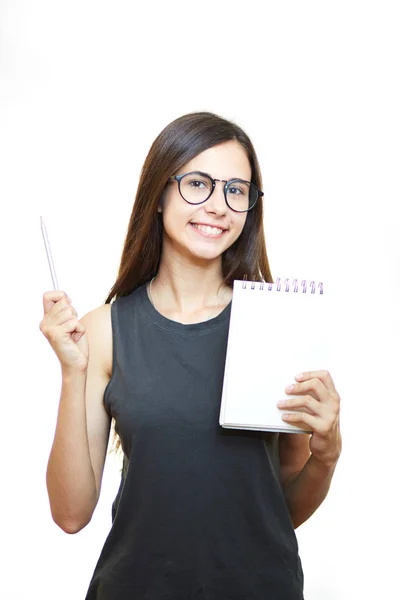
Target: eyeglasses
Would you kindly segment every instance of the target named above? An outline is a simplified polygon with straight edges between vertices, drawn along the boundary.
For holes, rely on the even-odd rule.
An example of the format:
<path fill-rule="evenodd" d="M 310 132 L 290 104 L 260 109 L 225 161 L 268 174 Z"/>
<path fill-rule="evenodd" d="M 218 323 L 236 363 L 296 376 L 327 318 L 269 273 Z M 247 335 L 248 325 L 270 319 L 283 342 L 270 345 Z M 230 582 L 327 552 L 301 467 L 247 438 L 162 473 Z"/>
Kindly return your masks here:
<path fill-rule="evenodd" d="M 241 179 L 233 179 L 228 181 L 211 178 L 208 174 L 198 171 L 195 171 L 184 174 L 170 177 L 169 181 L 177 180 L 180 196 L 187 202 L 194 205 L 201 204 L 207 201 L 215 190 L 216 182 L 220 181 L 224 182 L 224 195 L 227 206 L 235 212 L 246 212 L 253 209 L 258 200 L 264 194 L 259 188 L 252 183 Z"/>

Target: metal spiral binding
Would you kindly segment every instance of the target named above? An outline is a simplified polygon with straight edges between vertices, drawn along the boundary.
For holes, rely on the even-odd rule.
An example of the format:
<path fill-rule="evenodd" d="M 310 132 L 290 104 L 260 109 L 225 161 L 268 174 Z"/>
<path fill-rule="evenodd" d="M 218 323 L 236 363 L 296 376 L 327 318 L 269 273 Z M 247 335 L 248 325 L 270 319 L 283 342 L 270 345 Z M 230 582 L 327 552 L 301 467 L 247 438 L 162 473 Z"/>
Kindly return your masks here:
<path fill-rule="evenodd" d="M 242 288 L 247 289 L 249 283 L 250 285 L 249 289 L 253 290 L 255 289 L 262 291 L 267 284 L 268 286 L 268 291 L 272 291 L 274 284 L 276 287 L 276 291 L 280 292 L 282 289 L 281 278 L 277 277 L 276 283 L 268 283 L 264 281 L 261 282 L 247 281 L 247 275 L 243 275 Z M 285 292 L 293 292 L 297 293 L 299 290 L 298 279 L 291 280 L 290 278 L 285 278 L 283 286 Z M 306 280 L 301 280 L 301 293 L 308 293 L 316 294 L 316 282 L 314 281 L 307 282 Z M 318 285 L 319 293 L 323 295 L 323 283 L 319 281 Z M 292 282 L 292 289 L 291 290 L 291 284 Z"/>

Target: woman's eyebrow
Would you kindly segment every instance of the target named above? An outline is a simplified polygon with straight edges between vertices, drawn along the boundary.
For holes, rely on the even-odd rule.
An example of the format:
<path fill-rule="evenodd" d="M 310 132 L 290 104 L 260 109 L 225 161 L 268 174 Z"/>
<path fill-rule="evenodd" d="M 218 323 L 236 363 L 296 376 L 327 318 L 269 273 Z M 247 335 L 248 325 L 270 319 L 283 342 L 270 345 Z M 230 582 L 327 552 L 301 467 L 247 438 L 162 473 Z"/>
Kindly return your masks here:
<path fill-rule="evenodd" d="M 198 170 L 194 172 L 196 172 L 203 175 L 206 175 L 212 179 L 214 179 L 218 181 L 224 181 L 224 182 L 228 181 L 237 180 L 248 181 L 248 180 L 242 177 L 237 176 L 229 178 L 230 179 L 223 179 L 215 178 L 209 173 L 199 170 Z"/>

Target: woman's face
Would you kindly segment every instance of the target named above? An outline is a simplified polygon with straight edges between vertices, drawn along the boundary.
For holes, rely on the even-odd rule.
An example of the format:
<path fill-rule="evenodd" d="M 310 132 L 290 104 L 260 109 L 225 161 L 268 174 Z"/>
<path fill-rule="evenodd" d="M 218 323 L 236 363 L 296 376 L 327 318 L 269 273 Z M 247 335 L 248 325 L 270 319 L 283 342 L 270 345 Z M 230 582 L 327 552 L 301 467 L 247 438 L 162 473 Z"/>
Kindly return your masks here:
<path fill-rule="evenodd" d="M 226 203 L 223 190 L 224 182 L 217 181 L 214 191 L 208 200 L 202 204 L 194 205 L 188 203 L 180 196 L 177 181 L 173 181 L 167 185 L 162 205 L 159 209 L 163 214 L 164 233 L 163 248 L 164 253 L 169 249 L 190 258 L 209 260 L 216 259 L 236 241 L 243 229 L 246 219 L 247 213 L 238 213 L 229 208 Z M 244 148 L 237 141 L 229 141 L 208 149 L 198 155 L 181 168 L 174 176 L 194 171 L 201 171 L 208 174 L 213 178 L 222 180 L 241 179 L 251 181 L 251 167 Z"/>

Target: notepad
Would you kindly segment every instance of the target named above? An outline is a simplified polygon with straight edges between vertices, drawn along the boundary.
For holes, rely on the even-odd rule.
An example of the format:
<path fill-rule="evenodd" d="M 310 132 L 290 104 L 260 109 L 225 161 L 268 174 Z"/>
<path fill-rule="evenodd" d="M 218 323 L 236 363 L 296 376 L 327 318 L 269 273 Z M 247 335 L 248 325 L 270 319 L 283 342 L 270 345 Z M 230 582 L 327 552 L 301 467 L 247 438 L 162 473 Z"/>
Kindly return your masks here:
<path fill-rule="evenodd" d="M 292 397 L 284 391 L 286 386 L 296 382 L 294 378 L 298 373 L 329 369 L 330 356 L 327 335 L 329 317 L 326 304 L 326 290 L 321 282 L 277 278 L 275 283 L 256 282 L 235 280 L 234 283 L 220 414 L 220 426 L 230 428 L 296 433 L 309 433 L 309 429 L 287 423 L 282 420 L 283 410 L 277 407 L 277 401 Z"/>

